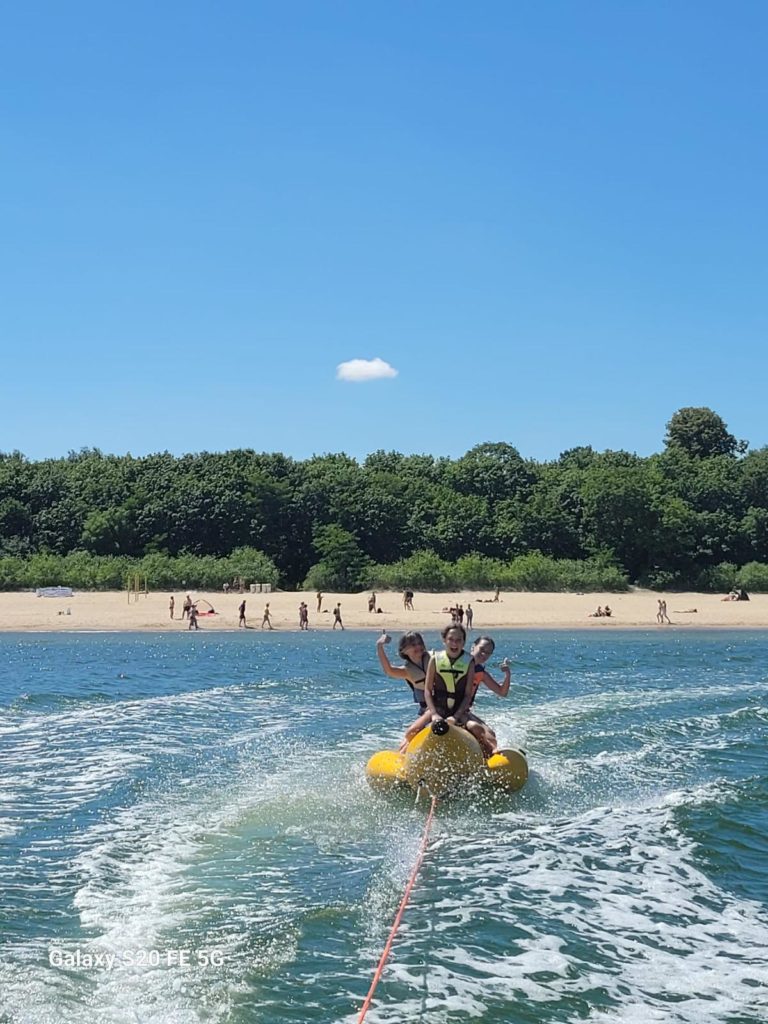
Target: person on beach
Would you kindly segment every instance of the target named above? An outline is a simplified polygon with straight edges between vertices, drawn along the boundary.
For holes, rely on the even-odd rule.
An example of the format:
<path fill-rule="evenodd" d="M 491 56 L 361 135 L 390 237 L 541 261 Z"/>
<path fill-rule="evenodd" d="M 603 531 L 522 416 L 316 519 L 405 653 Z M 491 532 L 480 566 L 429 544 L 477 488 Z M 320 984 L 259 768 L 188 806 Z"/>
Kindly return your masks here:
<path fill-rule="evenodd" d="M 246 600 L 244 599 L 240 604 L 238 608 L 239 617 L 238 624 L 238 628 L 247 628 L 246 621 Z"/>
<path fill-rule="evenodd" d="M 427 710 L 424 688 L 427 669 L 431 654 L 427 650 L 421 633 L 410 631 L 402 635 L 398 644 L 398 653 L 405 663 L 401 666 L 392 666 L 384 647 L 392 640 L 385 631 L 376 641 L 377 656 L 384 673 L 391 678 L 401 679 L 405 681 L 412 691 L 413 699 L 419 706 L 419 722 Z M 411 735 L 412 725 L 405 734 L 404 746 L 420 730 L 416 729 Z"/>
<path fill-rule="evenodd" d="M 376 596 L 375 592 L 372 592 L 368 600 L 368 609 L 369 613 L 376 612 Z"/>
<path fill-rule="evenodd" d="M 338 624 L 343 631 L 344 628 L 341 616 L 340 602 L 338 602 L 334 608 L 333 613 L 334 619 L 332 628 L 335 630 Z"/>
<path fill-rule="evenodd" d="M 271 631 L 274 627 L 272 625 L 270 617 L 270 607 L 269 602 L 267 602 L 264 610 L 263 617 L 261 625 L 261 629 L 265 629 L 265 624 Z"/>
<path fill-rule="evenodd" d="M 468 632 L 472 629 L 473 617 L 473 611 L 472 607 L 470 603 L 468 603 L 465 612 L 465 620 L 467 632 Z"/>
<path fill-rule="evenodd" d="M 188 620 L 189 618 L 188 631 L 193 629 L 197 630 L 200 628 L 198 622 L 198 613 L 196 605 L 192 603 L 188 611 Z"/>
<path fill-rule="evenodd" d="M 187 593 L 184 600 L 182 608 L 182 620 L 189 617 L 192 606 L 192 602 L 191 597 L 189 593 Z"/>
<path fill-rule="evenodd" d="M 174 618 L 175 602 L 175 598 L 172 594 L 170 597 L 169 604 L 170 619 L 173 620 Z"/>
<path fill-rule="evenodd" d="M 659 624 L 663 624 L 666 620 L 667 625 L 672 623 L 668 616 L 667 611 L 667 605 L 666 600 L 658 599 L 658 609 L 656 619 Z"/>
<path fill-rule="evenodd" d="M 301 601 L 299 608 L 299 624 L 300 630 L 308 631 L 308 607 L 305 601 Z"/>
<path fill-rule="evenodd" d="M 413 599 L 414 595 L 412 589 L 405 589 L 403 596 L 403 602 L 404 610 L 413 610 Z"/>
<path fill-rule="evenodd" d="M 324 595 L 319 590 L 316 594 L 317 606 L 317 612 L 320 613 L 321 609 L 323 597 Z"/>

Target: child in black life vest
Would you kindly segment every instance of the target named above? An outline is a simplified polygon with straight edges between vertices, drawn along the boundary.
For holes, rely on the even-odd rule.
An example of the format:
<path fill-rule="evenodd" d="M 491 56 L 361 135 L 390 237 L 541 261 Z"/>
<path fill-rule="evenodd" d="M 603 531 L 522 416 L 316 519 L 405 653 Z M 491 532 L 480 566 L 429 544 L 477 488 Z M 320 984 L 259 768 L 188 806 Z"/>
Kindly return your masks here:
<path fill-rule="evenodd" d="M 503 683 L 497 682 L 486 670 L 484 666 L 493 653 L 496 644 L 490 637 L 484 636 L 477 639 L 471 647 L 471 653 L 474 663 L 474 684 L 471 704 L 473 703 L 480 686 L 484 685 L 498 696 L 505 697 L 509 694 L 511 675 L 508 659 L 502 659 L 501 666 L 504 677 Z M 477 727 L 471 730 L 480 743 L 486 758 L 496 752 L 498 743 L 497 738 L 493 730 L 470 709 L 467 720 Z"/>

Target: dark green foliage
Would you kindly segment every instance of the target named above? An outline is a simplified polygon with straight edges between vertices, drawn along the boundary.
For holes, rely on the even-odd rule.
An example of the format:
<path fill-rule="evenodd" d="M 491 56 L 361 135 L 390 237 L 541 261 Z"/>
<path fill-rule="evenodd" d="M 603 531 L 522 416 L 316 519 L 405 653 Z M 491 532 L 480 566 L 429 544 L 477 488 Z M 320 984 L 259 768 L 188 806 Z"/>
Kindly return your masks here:
<path fill-rule="evenodd" d="M 745 588 L 749 592 L 768 592 L 768 565 L 756 562 L 750 562 L 742 567 L 739 571 L 736 577 L 736 586 Z"/>
<path fill-rule="evenodd" d="M 314 539 L 314 547 L 322 560 L 311 567 L 304 582 L 304 589 L 315 590 L 333 590 L 345 592 L 358 589 L 363 583 L 369 560 L 362 551 L 354 534 L 335 524 L 328 524 L 317 528 Z"/>
<path fill-rule="evenodd" d="M 165 452 L 142 458 L 108 456 L 93 448 L 71 453 L 65 459 L 31 462 L 18 452 L 0 454 L 0 587 L 39 586 L 45 582 L 98 587 L 121 586 L 125 571 L 146 571 L 152 586 L 213 585 L 239 575 L 275 584 L 351 590 L 370 585 L 435 589 L 455 588 L 614 589 L 629 581 L 657 587 L 698 586 L 720 590 L 743 565 L 760 586 L 760 564 L 768 563 L 768 447 L 747 454 L 719 416 L 709 409 L 687 407 L 671 416 L 665 450 L 646 459 L 625 451 L 598 452 L 588 446 L 573 447 L 554 462 L 539 464 L 523 459 L 514 447 L 505 442 L 480 444 L 456 460 L 382 451 L 371 453 L 362 464 L 340 452 L 300 461 L 247 449 L 175 457 Z"/>
<path fill-rule="evenodd" d="M 668 448 L 679 448 L 695 458 L 708 458 L 719 455 L 733 456 L 746 450 L 747 442 L 738 440 L 728 432 L 726 424 L 720 416 L 707 407 L 687 407 L 679 410 L 673 415 L 667 425 L 666 443 Z"/>

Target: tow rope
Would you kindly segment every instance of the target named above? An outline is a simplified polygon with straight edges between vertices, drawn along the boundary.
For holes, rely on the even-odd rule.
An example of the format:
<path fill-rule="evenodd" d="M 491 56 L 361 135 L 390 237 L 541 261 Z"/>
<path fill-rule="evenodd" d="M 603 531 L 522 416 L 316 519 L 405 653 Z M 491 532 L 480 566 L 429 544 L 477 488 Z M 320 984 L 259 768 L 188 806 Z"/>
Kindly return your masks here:
<path fill-rule="evenodd" d="M 438 797 L 432 795 L 430 808 L 427 817 L 417 857 L 384 948 L 379 961 L 369 990 L 356 1024 L 362 1024 L 371 1005 L 376 988 L 380 979 L 412 890 L 425 853 Z"/>

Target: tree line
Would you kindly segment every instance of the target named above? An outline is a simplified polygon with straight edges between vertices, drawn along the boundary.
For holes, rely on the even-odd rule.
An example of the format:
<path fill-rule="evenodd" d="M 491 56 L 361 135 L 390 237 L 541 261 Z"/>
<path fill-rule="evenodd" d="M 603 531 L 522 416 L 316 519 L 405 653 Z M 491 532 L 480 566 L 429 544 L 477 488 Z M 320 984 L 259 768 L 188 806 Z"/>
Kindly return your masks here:
<path fill-rule="evenodd" d="M 736 583 L 752 590 L 768 590 L 768 447 L 753 450 L 735 438 L 719 415 L 706 407 L 677 410 L 667 425 L 664 450 L 648 457 L 578 446 L 545 463 L 526 459 L 509 443 L 481 443 L 457 459 L 379 450 L 360 462 L 340 453 L 299 460 L 249 449 L 184 455 L 114 456 L 89 448 L 58 459 L 31 461 L 18 452 L 0 453 L 0 587 L 7 589 L 60 583 L 97 589 L 121 586 L 128 572 L 144 572 L 151 587 L 219 586 L 237 576 L 284 586 L 340 590 L 409 586 L 432 590 L 500 586 L 506 589 L 619 590 L 633 583 L 659 589 L 729 590 Z"/>

